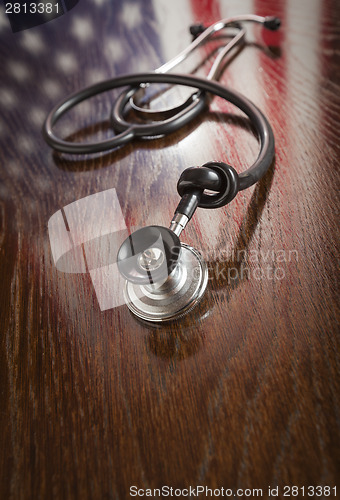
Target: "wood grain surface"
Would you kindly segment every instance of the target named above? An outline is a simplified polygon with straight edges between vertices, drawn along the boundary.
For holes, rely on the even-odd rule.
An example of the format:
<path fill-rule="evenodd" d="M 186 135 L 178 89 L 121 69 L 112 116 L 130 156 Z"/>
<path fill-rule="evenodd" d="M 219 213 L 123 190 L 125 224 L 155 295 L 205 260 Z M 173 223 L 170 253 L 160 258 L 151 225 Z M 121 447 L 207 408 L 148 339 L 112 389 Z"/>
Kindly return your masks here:
<path fill-rule="evenodd" d="M 145 490 L 162 487 L 185 488 L 198 485 L 233 490 L 263 488 L 263 498 L 270 498 L 268 487 L 280 487 L 278 498 L 283 498 L 283 486 L 339 486 L 339 405 L 338 217 L 340 4 L 335 0 L 208 0 L 82 1 L 64 16 L 35 28 L 13 34 L 1 8 L 0 138 L 1 142 L 0 229 L 1 259 L 0 315 L 1 321 L 0 376 L 0 498 L 4 500 L 39 499 L 129 499 L 131 485 Z M 62 273 L 54 267 L 47 227 L 49 218 L 62 207 L 90 195 L 115 188 L 129 230 L 149 224 L 168 225 L 179 199 L 175 185 L 183 169 L 212 160 L 226 161 L 242 172 L 256 157 L 259 145 L 247 120 L 234 108 L 216 97 L 207 111 L 177 133 L 155 140 L 140 140 L 95 158 L 54 155 L 41 136 L 43 118 L 60 98 L 93 82 L 125 73 L 153 70 L 191 42 L 188 26 L 194 22 L 208 23 L 241 13 L 280 16 L 283 28 L 275 34 L 250 25 L 245 46 L 226 65 L 219 81 L 245 94 L 263 110 L 272 125 L 276 141 L 276 163 L 256 186 L 240 193 L 230 205 L 216 211 L 199 209 L 180 239 L 200 250 L 209 264 L 209 287 L 200 305 L 190 315 L 169 324 L 151 326 L 136 320 L 124 305 L 101 312 L 89 274 Z M 109 117 L 113 97 L 104 95 L 70 113 L 57 128 L 63 136 L 85 140 L 112 135 Z M 189 72 L 199 65 L 198 74 L 206 75 L 211 57 L 201 67 L 199 61 L 210 53 L 208 46 L 178 68 L 178 72 Z M 319 498 L 328 497 L 325 489 Z"/>

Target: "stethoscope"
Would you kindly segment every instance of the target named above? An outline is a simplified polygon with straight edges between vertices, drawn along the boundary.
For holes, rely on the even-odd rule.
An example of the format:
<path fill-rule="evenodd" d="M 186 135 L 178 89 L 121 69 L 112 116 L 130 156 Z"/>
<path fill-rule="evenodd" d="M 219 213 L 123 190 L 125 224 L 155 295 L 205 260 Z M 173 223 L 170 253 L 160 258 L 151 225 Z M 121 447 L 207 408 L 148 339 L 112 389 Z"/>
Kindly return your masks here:
<path fill-rule="evenodd" d="M 187 168 L 180 176 L 177 187 L 181 199 L 175 211 L 169 227 L 149 226 L 132 233 L 123 243 L 118 251 L 117 260 L 118 269 L 126 281 L 124 295 L 128 307 L 139 318 L 149 321 L 166 321 L 178 318 L 192 309 L 200 300 L 206 288 L 208 280 L 207 265 L 197 250 L 180 241 L 179 237 L 197 208 L 219 208 L 229 203 L 239 191 L 246 189 L 263 177 L 273 161 L 275 152 L 274 136 L 270 124 L 262 112 L 249 100 L 241 94 L 214 81 L 218 74 L 225 55 L 244 39 L 245 31 L 240 23 L 248 21 L 260 23 L 267 29 L 276 30 L 280 25 L 279 18 L 248 15 L 221 20 L 206 28 L 197 25 L 191 30 L 198 37 L 180 54 L 153 72 L 134 74 L 113 78 L 91 86 L 73 94 L 55 106 L 47 117 L 43 129 L 43 134 L 48 144 L 58 151 L 73 154 L 89 154 L 103 152 L 125 144 L 136 138 L 151 138 L 166 135 L 177 130 L 193 119 L 206 107 L 207 93 L 218 96 L 232 103 L 247 115 L 257 133 L 261 146 L 256 160 L 247 170 L 239 174 L 233 167 L 223 162 L 209 162 L 200 167 Z M 114 137 L 95 143 L 75 143 L 61 139 L 54 134 L 53 128 L 59 119 L 79 103 L 101 93 L 124 86 L 130 87 L 121 93 L 112 108 L 112 126 L 120 133 Z M 219 54 L 206 78 L 189 75 L 167 73 L 216 32 L 229 26 L 238 32 Z M 156 112 L 142 108 L 136 101 L 140 89 L 154 83 L 181 85 L 196 89 L 185 102 L 172 108 Z M 139 122 L 132 123 L 125 117 L 131 109 L 138 114 Z M 146 123 L 140 123 L 140 117 L 147 118 Z M 205 194 L 207 189 L 214 194 Z"/>

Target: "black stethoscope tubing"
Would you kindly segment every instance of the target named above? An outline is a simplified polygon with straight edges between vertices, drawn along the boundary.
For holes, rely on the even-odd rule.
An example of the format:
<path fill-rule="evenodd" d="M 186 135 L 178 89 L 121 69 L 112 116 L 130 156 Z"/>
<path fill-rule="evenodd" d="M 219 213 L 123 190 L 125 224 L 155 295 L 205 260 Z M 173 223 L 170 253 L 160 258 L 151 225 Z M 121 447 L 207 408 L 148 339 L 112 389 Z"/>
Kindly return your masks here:
<path fill-rule="evenodd" d="M 205 105 L 204 99 L 199 99 L 199 106 L 194 98 L 192 104 L 182 110 L 174 116 L 161 122 L 142 124 L 132 124 L 126 121 L 123 115 L 124 109 L 130 97 L 130 92 L 122 95 L 118 108 L 121 115 L 116 117 L 116 121 L 121 124 L 123 131 L 112 138 L 94 143 L 76 143 L 63 140 L 55 135 L 53 128 L 57 121 L 68 111 L 85 100 L 107 91 L 124 86 L 137 86 L 150 83 L 162 83 L 175 84 L 193 87 L 220 97 L 233 104 L 248 116 L 258 135 L 260 143 L 260 149 L 257 159 L 247 170 L 239 174 L 239 190 L 246 189 L 258 181 L 265 173 L 272 163 L 275 153 L 275 145 L 274 136 L 270 124 L 262 112 L 247 98 L 235 91 L 223 86 L 219 83 L 195 76 L 176 74 L 146 73 L 137 73 L 118 77 L 95 84 L 70 95 L 53 108 L 47 117 L 43 127 L 43 134 L 47 143 L 56 150 L 64 153 L 77 154 L 92 154 L 110 150 L 127 143 L 136 138 L 164 135 L 168 134 L 187 124 L 200 113 Z"/>

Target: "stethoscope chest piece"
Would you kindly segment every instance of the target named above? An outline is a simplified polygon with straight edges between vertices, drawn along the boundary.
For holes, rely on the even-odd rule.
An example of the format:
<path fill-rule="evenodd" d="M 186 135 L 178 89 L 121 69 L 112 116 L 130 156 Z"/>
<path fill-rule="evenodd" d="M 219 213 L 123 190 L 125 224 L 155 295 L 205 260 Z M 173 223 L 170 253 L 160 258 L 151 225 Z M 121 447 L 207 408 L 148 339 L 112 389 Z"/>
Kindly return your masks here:
<path fill-rule="evenodd" d="M 202 297 L 206 288 L 208 280 L 208 271 L 206 263 L 199 252 L 185 243 L 180 243 L 178 236 L 169 229 L 159 226 L 149 226 L 134 233 L 125 240 L 118 253 L 118 266 L 121 273 L 126 279 L 124 294 L 125 301 L 131 312 L 143 320 L 154 322 L 162 322 L 176 319 L 187 313 L 196 306 Z"/>

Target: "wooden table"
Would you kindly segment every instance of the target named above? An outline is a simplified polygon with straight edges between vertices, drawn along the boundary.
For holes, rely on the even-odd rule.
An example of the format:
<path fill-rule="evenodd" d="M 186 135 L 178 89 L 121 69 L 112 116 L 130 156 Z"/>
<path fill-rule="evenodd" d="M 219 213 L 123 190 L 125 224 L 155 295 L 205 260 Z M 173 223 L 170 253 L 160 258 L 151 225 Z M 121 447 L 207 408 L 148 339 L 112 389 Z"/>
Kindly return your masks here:
<path fill-rule="evenodd" d="M 339 162 L 339 93 L 340 4 L 334 0 L 271 1 L 163 0 L 132 2 L 81 0 L 72 11 L 46 24 L 14 34 L 1 10 L 1 86 L 0 93 L 1 183 L 0 188 L 1 298 L 0 498 L 5 500 L 36 499 L 129 499 L 132 485 L 145 490 L 166 486 L 183 489 L 200 485 L 227 490 L 263 489 L 263 498 L 270 498 L 268 488 L 280 487 L 278 498 L 284 498 L 284 487 L 310 487 L 339 487 L 339 384 L 337 274 L 337 169 Z M 213 160 L 226 161 L 242 172 L 256 157 L 259 145 L 244 115 L 216 97 L 208 110 L 180 131 L 156 140 L 140 140 L 96 158 L 54 155 L 41 136 L 41 125 L 48 111 L 61 97 L 93 82 L 121 74 L 154 69 L 190 43 L 189 25 L 194 22 L 210 23 L 218 19 L 248 12 L 281 17 L 282 29 L 275 34 L 250 25 L 246 46 L 228 62 L 219 81 L 243 93 L 262 109 L 272 125 L 276 140 L 276 161 L 266 176 L 254 187 L 242 192 L 226 207 L 212 211 L 199 209 L 181 238 L 202 252 L 209 265 L 209 287 L 200 305 L 185 318 L 157 327 L 137 321 L 124 305 L 101 312 L 89 274 L 62 273 L 54 267 L 47 227 L 50 217 L 64 206 L 90 195 L 115 188 L 128 230 L 150 224 L 168 225 L 179 199 L 175 185 L 183 169 Z M 112 99 L 104 95 L 90 106 L 80 106 L 59 129 L 61 134 L 82 140 L 113 134 L 108 120 Z M 205 46 L 196 56 L 181 65 L 177 72 L 190 72 L 210 50 Z M 329 498 L 325 489 L 313 491 L 321 498 Z M 211 59 L 196 74 L 206 75 Z"/>

